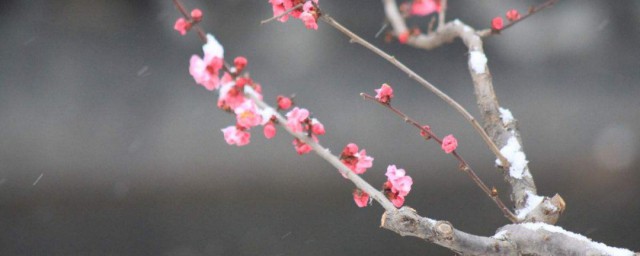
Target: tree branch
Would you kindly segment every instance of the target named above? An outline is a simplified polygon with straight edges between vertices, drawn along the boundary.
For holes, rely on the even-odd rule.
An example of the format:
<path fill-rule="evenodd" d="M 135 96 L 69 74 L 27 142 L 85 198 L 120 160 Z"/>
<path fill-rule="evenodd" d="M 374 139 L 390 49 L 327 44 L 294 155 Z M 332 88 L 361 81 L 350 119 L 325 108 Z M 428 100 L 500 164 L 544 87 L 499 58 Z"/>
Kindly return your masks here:
<path fill-rule="evenodd" d="M 482 129 L 480 125 L 468 111 L 457 102 L 429 82 L 392 56 L 379 49 L 340 24 L 325 13 L 319 18 L 339 31 L 350 37 L 350 42 L 354 42 L 359 44 L 375 53 L 388 61 L 405 73 L 424 87 L 431 91 L 460 113 L 472 126 L 479 134 L 490 149 L 500 160 L 503 166 L 509 166 L 509 162 L 507 160 L 500 152 L 497 146 L 491 140 L 486 132 Z"/>
<path fill-rule="evenodd" d="M 502 201 L 496 192 L 494 193 L 480 178 L 466 161 L 455 150 L 450 153 L 458 160 L 459 164 L 460 170 L 468 174 L 469 176 L 476 184 L 498 207 L 502 212 L 505 217 L 515 224 L 518 220 L 517 217 L 510 211 Z M 388 103 L 384 103 L 375 99 L 374 97 L 365 93 L 359 94 L 366 100 L 373 101 L 388 109 L 403 119 L 407 123 L 415 127 L 424 133 L 428 134 L 428 138 L 433 138 L 438 144 L 442 145 L 442 140 L 429 129 L 425 129 L 423 125 L 419 123 L 398 109 L 392 106 Z"/>
<path fill-rule="evenodd" d="M 342 174 L 354 183 L 354 185 L 371 196 L 375 200 L 387 211 L 393 211 L 397 209 L 380 191 L 376 189 L 358 175 L 351 171 L 347 166 L 343 164 L 337 156 L 331 154 L 330 150 L 324 147 L 310 138 L 307 134 L 295 132 L 285 125 L 287 123 L 287 119 L 280 114 L 273 108 L 260 99 L 257 93 L 253 89 L 248 86 L 245 86 L 245 95 L 254 101 L 258 107 L 264 111 L 272 112 L 278 121 L 278 124 L 294 137 L 302 141 L 311 147 L 315 153 L 338 169 Z"/>
<path fill-rule="evenodd" d="M 501 109 L 506 115 L 506 110 L 500 108 L 492 83 L 492 76 L 486 63 L 487 59 L 484 53 L 481 37 L 474 29 L 458 20 L 446 23 L 446 24 L 433 33 L 419 35 L 409 38 L 408 45 L 429 50 L 451 42 L 456 38 L 460 38 L 469 50 L 469 69 L 473 82 L 478 107 L 482 116 L 485 131 L 490 137 L 493 143 L 503 150 L 507 149 L 510 156 L 509 162 L 512 166 L 507 168 L 503 165 L 503 176 L 512 188 L 511 199 L 514 203 L 520 222 L 533 221 L 540 221 L 552 224 L 557 222 L 560 214 L 565 208 L 565 203 L 559 195 L 554 196 L 554 199 L 546 197 L 542 200 L 538 200 L 536 187 L 527 163 L 515 119 L 502 117 Z M 405 22 L 397 8 L 395 0 L 383 0 L 387 16 L 394 29 L 406 27 Z M 521 160 L 513 167 L 516 154 Z M 535 203 L 539 205 L 530 205 Z"/>

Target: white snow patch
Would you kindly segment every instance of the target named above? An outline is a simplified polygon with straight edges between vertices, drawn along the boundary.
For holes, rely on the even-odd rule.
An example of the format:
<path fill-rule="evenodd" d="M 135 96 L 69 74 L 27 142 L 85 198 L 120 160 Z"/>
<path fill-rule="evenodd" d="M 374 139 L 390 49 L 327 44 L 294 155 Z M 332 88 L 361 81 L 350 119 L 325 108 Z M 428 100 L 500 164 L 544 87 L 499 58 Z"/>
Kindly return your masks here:
<path fill-rule="evenodd" d="M 470 68 L 477 74 L 481 74 L 485 73 L 485 67 L 488 61 L 485 55 L 485 54 L 480 51 L 477 51 L 473 50 L 475 51 L 470 51 L 469 64 Z"/>
<path fill-rule="evenodd" d="M 495 238 L 499 240 L 506 240 L 507 238 L 508 231 L 504 230 L 503 230 L 499 232 L 492 237 Z"/>
<path fill-rule="evenodd" d="M 271 108 L 263 108 L 258 111 L 259 113 L 262 117 L 262 121 L 261 125 L 266 125 L 270 120 L 273 115 L 275 115 L 275 111 Z"/>
<path fill-rule="evenodd" d="M 500 107 L 500 109 L 499 107 L 500 117 L 502 121 L 505 126 L 512 122 L 515 119 L 509 109 L 504 108 Z"/>
<path fill-rule="evenodd" d="M 203 47 L 203 51 L 210 54 L 214 57 L 216 57 L 223 58 L 224 54 L 224 50 L 221 44 L 217 41 L 213 35 L 209 34 L 207 34 L 207 42 Z"/>
<path fill-rule="evenodd" d="M 582 235 L 567 231 L 560 227 L 551 225 L 544 223 L 524 223 L 519 225 L 528 229 L 533 230 L 543 229 L 550 232 L 556 233 L 560 233 L 581 241 L 589 242 L 591 247 L 601 251 L 609 255 L 616 256 L 633 256 L 635 253 L 627 249 L 608 246 L 602 243 L 596 242 Z"/>
<path fill-rule="evenodd" d="M 521 147 L 515 136 L 511 136 L 506 144 L 500 151 L 503 156 L 509 161 L 510 165 L 510 176 L 517 179 L 522 179 L 524 176 L 531 175 L 527 172 L 525 172 L 525 168 L 528 163 L 526 159 L 526 155 L 522 151 Z M 498 159 L 496 159 L 496 165 L 500 165 L 501 161 Z"/>
<path fill-rule="evenodd" d="M 518 219 L 524 219 L 529 212 L 530 212 L 536 207 L 543 202 L 544 198 L 545 197 L 539 196 L 534 194 L 529 191 L 526 191 L 527 197 L 524 208 L 517 211 L 517 215 Z"/>

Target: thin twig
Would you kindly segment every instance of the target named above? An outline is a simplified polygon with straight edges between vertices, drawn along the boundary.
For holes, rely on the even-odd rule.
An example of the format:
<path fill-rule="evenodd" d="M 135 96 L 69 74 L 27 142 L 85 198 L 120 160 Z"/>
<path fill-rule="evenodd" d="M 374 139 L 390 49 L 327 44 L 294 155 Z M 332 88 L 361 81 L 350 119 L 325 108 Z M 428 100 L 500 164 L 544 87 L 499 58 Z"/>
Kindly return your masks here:
<path fill-rule="evenodd" d="M 492 30 L 493 35 L 494 34 L 499 33 L 520 22 L 533 15 L 538 12 L 543 10 L 554 5 L 559 0 L 550 0 L 538 6 L 534 6 L 529 9 L 528 13 L 522 16 L 521 18 L 509 23 L 502 28 L 498 30 Z"/>
<path fill-rule="evenodd" d="M 268 19 L 262 20 L 260 23 L 261 25 L 272 21 L 286 15 L 295 10 L 303 6 L 303 3 L 300 3 L 282 13 L 276 16 L 272 17 Z"/>
<path fill-rule="evenodd" d="M 386 197 L 386 196 L 372 186 L 366 181 L 352 171 L 345 165 L 340 160 L 337 156 L 331 154 L 329 149 L 325 148 L 317 142 L 313 141 L 310 137 L 303 133 L 298 133 L 293 131 L 286 125 L 287 120 L 273 108 L 260 99 L 257 93 L 253 89 L 248 86 L 245 86 L 245 95 L 253 100 L 260 109 L 272 112 L 275 117 L 278 121 L 277 123 L 293 136 L 311 147 L 315 153 L 331 164 L 336 168 L 350 180 L 354 183 L 354 185 L 369 195 L 375 200 L 387 211 L 394 211 L 398 209 Z"/>
<path fill-rule="evenodd" d="M 447 0 L 441 0 L 440 3 L 440 9 L 438 15 L 439 21 L 438 25 L 438 29 L 439 29 L 444 26 L 445 22 L 446 13 L 447 5 Z"/>
<path fill-rule="evenodd" d="M 340 24 L 324 12 L 320 19 L 346 35 L 351 39 L 350 42 L 355 42 L 370 50 L 391 63 L 405 73 L 424 87 L 431 91 L 459 112 L 473 127 L 480 135 L 493 153 L 497 156 L 504 168 L 508 168 L 510 164 L 490 138 L 474 117 L 463 107 L 457 102 L 402 63 L 393 56 L 390 55 L 368 42 Z"/>
<path fill-rule="evenodd" d="M 173 2 L 176 7 L 183 16 L 185 18 L 191 21 L 194 21 L 189 13 L 187 13 L 186 9 L 180 0 L 173 0 Z M 204 31 L 196 24 L 198 23 L 192 23 L 193 28 L 195 28 L 200 39 L 205 43 L 207 42 L 206 37 Z"/>
<path fill-rule="evenodd" d="M 492 193 L 491 189 L 485 184 L 466 161 L 455 150 L 451 153 L 458 161 L 460 164 L 460 169 L 469 175 L 469 176 L 487 196 L 495 202 L 498 207 L 503 213 L 505 217 L 514 223 L 517 223 L 517 218 L 508 208 L 504 203 L 496 194 Z M 425 129 L 423 124 L 419 123 L 398 109 L 387 103 L 384 103 L 365 93 L 359 94 L 366 100 L 374 101 L 393 112 L 400 117 L 407 123 L 415 127 L 426 134 L 431 138 L 432 138 L 440 145 L 442 145 L 442 140 L 429 129 Z"/>

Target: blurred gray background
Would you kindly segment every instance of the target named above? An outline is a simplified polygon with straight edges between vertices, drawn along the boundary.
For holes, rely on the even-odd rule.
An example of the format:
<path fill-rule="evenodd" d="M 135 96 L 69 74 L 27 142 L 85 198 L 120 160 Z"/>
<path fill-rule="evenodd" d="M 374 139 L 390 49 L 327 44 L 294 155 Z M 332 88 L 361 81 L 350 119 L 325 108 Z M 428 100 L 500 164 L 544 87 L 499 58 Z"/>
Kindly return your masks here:
<path fill-rule="evenodd" d="M 239 148 L 225 143 L 220 129 L 234 123 L 234 117 L 216 109 L 214 95 L 194 83 L 188 72 L 189 56 L 201 53 L 201 43 L 194 33 L 182 38 L 172 27 L 179 15 L 170 1 L 0 1 L 0 255 L 452 255 L 450 251 L 413 238 L 404 238 L 378 227 L 383 208 L 376 205 L 359 210 L 350 198 L 353 186 L 316 155 L 296 156 L 289 136 L 282 132 L 268 142 L 257 129 L 249 146 Z M 519 119 L 527 156 L 541 195 L 562 194 L 569 207 L 557 225 L 611 245 L 640 250 L 640 188 L 640 153 L 640 1 L 566 1 L 484 42 L 499 101 Z M 356 142 L 375 158 L 374 167 L 363 176 L 377 187 L 383 182 L 386 166 L 393 163 L 405 169 L 416 181 L 406 203 L 430 218 L 450 220 L 458 229 L 481 235 L 490 235 L 507 222 L 488 198 L 460 171 L 454 158 L 442 153 L 437 144 L 422 141 L 415 130 L 378 105 L 361 100 L 357 93 L 370 92 L 386 81 L 395 87 L 394 105 L 430 126 L 438 135 L 454 134 L 460 141 L 459 151 L 486 182 L 497 187 L 506 201 L 509 190 L 493 166 L 494 157 L 463 118 L 437 98 L 371 52 L 351 43 L 335 30 L 321 23 L 318 31 L 307 31 L 299 20 L 259 25 L 259 21 L 271 15 L 271 6 L 265 1 L 185 1 L 188 8 L 200 7 L 204 12 L 203 28 L 215 34 L 225 47 L 226 57 L 247 56 L 252 77 L 263 85 L 265 98 L 272 102 L 278 94 L 297 94 L 297 104 L 310 109 L 325 125 L 327 133 L 320 141 L 337 153 L 347 142 Z M 381 1 L 320 1 L 320 5 L 336 19 L 409 65 L 479 117 L 467 68 L 466 49 L 459 41 L 428 52 L 373 38 L 383 21 Z M 462 1 L 451 1 L 448 17 L 458 18 L 474 27 L 487 27 L 491 19 L 511 8 L 523 10 L 542 1 Z M 429 18 L 411 21 L 424 29 Z"/>

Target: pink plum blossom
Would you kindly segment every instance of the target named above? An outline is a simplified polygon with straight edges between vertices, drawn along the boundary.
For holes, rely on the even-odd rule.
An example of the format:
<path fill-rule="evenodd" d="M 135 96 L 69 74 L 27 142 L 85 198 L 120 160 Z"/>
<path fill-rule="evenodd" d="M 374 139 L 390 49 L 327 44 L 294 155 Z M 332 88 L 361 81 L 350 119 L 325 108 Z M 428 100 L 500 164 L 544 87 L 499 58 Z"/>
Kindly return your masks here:
<path fill-rule="evenodd" d="M 201 21 L 202 19 L 202 12 L 201 10 L 196 8 L 197 9 L 193 9 L 190 14 L 192 19 L 197 22 Z"/>
<path fill-rule="evenodd" d="M 233 83 L 229 83 L 224 85 L 220 88 L 218 103 L 218 107 L 222 109 L 228 109 L 233 110 L 242 104 L 246 100 L 242 91 Z"/>
<path fill-rule="evenodd" d="M 456 138 L 452 135 L 450 134 L 443 138 L 441 148 L 448 154 L 452 152 L 457 149 L 458 144 Z"/>
<path fill-rule="evenodd" d="M 269 0 L 269 1 L 272 5 L 273 13 L 274 17 L 277 16 L 281 15 L 287 10 L 293 7 L 293 1 L 291 0 Z M 290 15 L 285 15 L 277 19 L 281 22 L 285 22 L 288 20 L 289 16 Z"/>
<path fill-rule="evenodd" d="M 352 171 L 357 174 L 361 174 L 365 173 L 367 169 L 372 167 L 373 157 L 366 155 L 366 150 L 362 149 L 358 154 L 358 147 L 355 143 L 350 143 L 346 145 L 341 154 L 340 157 L 341 162 L 347 166 Z M 347 176 L 342 172 L 343 177 L 347 178 Z"/>
<path fill-rule="evenodd" d="M 280 95 L 278 96 L 277 97 L 277 104 L 279 109 L 285 110 L 289 109 L 292 105 L 292 100 L 288 97 Z"/>
<path fill-rule="evenodd" d="M 437 11 L 440 11 L 440 1 L 438 0 L 414 0 L 411 6 L 411 14 L 414 15 L 421 16 L 425 16 Z"/>
<path fill-rule="evenodd" d="M 313 118 L 311 121 L 312 129 L 312 133 L 316 135 L 324 135 L 326 132 L 324 127 L 322 123 L 320 123 L 317 119 Z"/>
<path fill-rule="evenodd" d="M 210 60 L 202 59 L 198 55 L 193 55 L 190 60 L 190 64 L 189 71 L 192 76 L 197 83 L 203 86 L 208 90 L 211 91 L 218 88 L 219 82 L 218 72 L 222 68 L 223 64 L 223 60 L 219 58 L 211 58 Z"/>
<path fill-rule="evenodd" d="M 515 21 L 521 18 L 520 13 L 515 9 L 511 9 L 506 12 L 506 16 L 509 21 Z"/>
<path fill-rule="evenodd" d="M 234 126 L 230 126 L 221 130 L 223 133 L 226 141 L 229 145 L 233 145 L 242 146 L 247 145 L 250 141 L 250 133 L 246 132 L 244 128 L 238 129 L 238 127 Z"/>
<path fill-rule="evenodd" d="M 311 13 L 307 12 L 303 12 L 300 16 L 300 18 L 304 23 L 306 28 L 309 29 L 317 30 L 318 28 L 318 26 L 315 18 Z"/>
<path fill-rule="evenodd" d="M 312 150 L 311 146 L 296 138 L 293 142 L 292 144 L 293 144 L 296 151 L 299 155 L 307 154 L 308 153 Z M 318 142 L 318 141 L 317 137 L 313 136 L 312 135 L 312 140 L 316 142 Z"/>
<path fill-rule="evenodd" d="M 376 93 L 377 93 L 375 97 L 377 100 L 383 103 L 390 103 L 390 101 L 394 96 L 392 87 L 385 83 L 385 84 L 382 85 L 380 89 L 375 89 Z"/>
<path fill-rule="evenodd" d="M 410 176 L 406 176 L 406 171 L 403 169 L 399 169 L 394 165 L 389 165 L 386 172 L 387 180 L 384 185 L 385 194 L 390 198 L 396 207 L 400 207 L 404 202 L 404 197 L 408 195 L 411 189 L 413 182 L 412 178 Z"/>
<path fill-rule="evenodd" d="M 354 201 L 358 207 L 362 208 L 367 206 L 369 202 L 369 195 L 363 191 L 359 189 L 355 189 L 353 193 L 353 197 Z"/>
<path fill-rule="evenodd" d="M 309 116 L 309 112 L 307 109 L 295 107 L 295 108 L 290 111 L 286 114 L 287 120 L 287 127 L 288 127 L 295 132 L 303 132 L 303 128 L 302 124 Z"/>
<path fill-rule="evenodd" d="M 236 116 L 237 124 L 245 128 L 249 128 L 258 125 L 262 123 L 262 117 L 260 113 L 259 113 L 255 104 L 252 100 L 247 100 L 234 110 Z"/>
<path fill-rule="evenodd" d="M 186 35 L 187 31 L 191 29 L 192 24 L 184 18 L 180 18 L 178 19 L 177 19 L 174 25 L 174 29 L 180 33 L 182 35 Z"/>
<path fill-rule="evenodd" d="M 395 207 L 402 207 L 405 201 L 405 196 L 401 195 L 397 192 L 393 192 L 393 186 L 391 182 L 390 181 L 386 181 L 383 185 L 383 192 L 388 199 L 390 200 Z"/>
<path fill-rule="evenodd" d="M 246 66 L 248 62 L 246 58 L 242 56 L 239 56 L 234 59 L 234 65 L 238 71 L 239 72 L 243 70 Z"/>
<path fill-rule="evenodd" d="M 497 31 L 502 29 L 504 24 L 503 19 L 500 17 L 496 17 L 492 20 L 491 25 L 492 30 L 493 30 Z"/>
<path fill-rule="evenodd" d="M 203 47 L 204 57 L 202 58 L 196 55 L 193 55 L 190 60 L 189 72 L 193 77 L 196 83 L 200 84 L 210 91 L 219 88 L 219 72 L 223 65 L 223 56 L 224 52 L 223 48 L 212 34 L 207 34 L 207 42 Z"/>
<path fill-rule="evenodd" d="M 374 158 L 366 155 L 366 151 L 367 150 L 363 149 L 358 153 L 354 156 L 358 159 L 355 167 L 354 172 L 357 174 L 361 174 L 365 173 L 367 169 L 372 167 L 372 165 Z"/>
<path fill-rule="evenodd" d="M 403 169 L 396 169 L 398 168 L 394 165 L 389 165 L 385 174 L 386 175 L 388 180 L 394 180 L 400 177 L 404 177 L 406 175 L 406 171 Z"/>
<path fill-rule="evenodd" d="M 271 138 L 275 137 L 277 131 L 273 122 L 268 122 L 268 123 L 264 125 L 263 131 L 264 135 L 267 139 L 271 139 Z"/>

